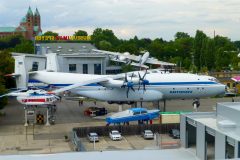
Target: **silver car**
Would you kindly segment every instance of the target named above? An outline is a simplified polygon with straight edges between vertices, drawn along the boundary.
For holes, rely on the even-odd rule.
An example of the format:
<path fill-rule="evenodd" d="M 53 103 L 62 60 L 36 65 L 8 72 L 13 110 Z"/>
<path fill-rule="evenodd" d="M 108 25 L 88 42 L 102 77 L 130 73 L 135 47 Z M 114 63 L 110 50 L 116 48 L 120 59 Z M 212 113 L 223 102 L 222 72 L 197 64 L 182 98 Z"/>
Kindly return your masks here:
<path fill-rule="evenodd" d="M 142 133 L 143 138 L 146 139 L 154 139 L 154 135 L 152 131 L 150 130 L 144 130 Z"/>
<path fill-rule="evenodd" d="M 90 132 L 91 133 L 88 133 L 87 137 L 89 138 L 87 139 L 91 142 L 95 142 L 93 141 L 97 142 L 99 141 L 99 139 L 98 134 L 94 132 Z"/>

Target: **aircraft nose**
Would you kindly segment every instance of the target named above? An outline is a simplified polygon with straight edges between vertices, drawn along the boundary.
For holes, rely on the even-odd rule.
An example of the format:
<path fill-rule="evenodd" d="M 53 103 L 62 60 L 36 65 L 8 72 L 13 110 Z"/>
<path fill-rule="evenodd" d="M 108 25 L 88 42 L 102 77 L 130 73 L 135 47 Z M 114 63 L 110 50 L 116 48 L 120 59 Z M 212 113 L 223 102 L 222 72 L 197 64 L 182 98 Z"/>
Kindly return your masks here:
<path fill-rule="evenodd" d="M 223 84 L 221 84 L 220 89 L 220 93 L 217 95 L 221 96 L 224 96 L 227 90 L 227 86 Z"/>

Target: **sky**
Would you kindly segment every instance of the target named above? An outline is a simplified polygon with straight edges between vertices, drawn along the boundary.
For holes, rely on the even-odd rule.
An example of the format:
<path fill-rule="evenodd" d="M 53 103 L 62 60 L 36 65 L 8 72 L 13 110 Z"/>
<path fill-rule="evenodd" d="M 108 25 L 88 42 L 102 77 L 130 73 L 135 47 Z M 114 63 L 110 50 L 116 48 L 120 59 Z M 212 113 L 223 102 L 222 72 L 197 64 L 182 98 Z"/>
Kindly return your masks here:
<path fill-rule="evenodd" d="M 0 0 L 0 26 L 17 26 L 22 17 L 26 14 L 28 7 L 31 6 L 34 12 L 36 7 L 37 7 L 41 15 L 42 29 L 44 33 L 49 30 L 57 32 L 61 35 L 71 35 L 78 29 L 84 30 L 91 34 L 96 27 L 112 29 L 118 38 L 127 39 L 132 38 L 136 35 L 140 38 L 149 38 L 153 39 L 158 38 L 162 38 L 166 40 L 173 40 L 176 32 L 185 32 L 194 37 L 196 30 L 203 30 L 209 37 L 213 37 L 215 31 L 217 35 L 225 36 L 233 40 L 240 40 L 240 0 Z"/>

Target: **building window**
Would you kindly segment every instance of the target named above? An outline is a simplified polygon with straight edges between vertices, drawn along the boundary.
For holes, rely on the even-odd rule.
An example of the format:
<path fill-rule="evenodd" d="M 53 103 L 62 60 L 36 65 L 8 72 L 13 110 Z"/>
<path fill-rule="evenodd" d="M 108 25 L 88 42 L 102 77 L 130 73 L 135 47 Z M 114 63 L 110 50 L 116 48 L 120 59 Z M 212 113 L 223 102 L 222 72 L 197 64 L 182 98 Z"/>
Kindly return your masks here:
<path fill-rule="evenodd" d="M 94 64 L 94 74 L 101 74 L 101 64 Z"/>
<path fill-rule="evenodd" d="M 37 62 L 33 62 L 32 67 L 32 71 L 38 71 L 38 67 L 39 63 Z"/>
<path fill-rule="evenodd" d="M 88 74 L 88 64 L 83 64 L 83 74 Z"/>
<path fill-rule="evenodd" d="M 69 72 L 76 72 L 76 64 L 69 64 Z"/>

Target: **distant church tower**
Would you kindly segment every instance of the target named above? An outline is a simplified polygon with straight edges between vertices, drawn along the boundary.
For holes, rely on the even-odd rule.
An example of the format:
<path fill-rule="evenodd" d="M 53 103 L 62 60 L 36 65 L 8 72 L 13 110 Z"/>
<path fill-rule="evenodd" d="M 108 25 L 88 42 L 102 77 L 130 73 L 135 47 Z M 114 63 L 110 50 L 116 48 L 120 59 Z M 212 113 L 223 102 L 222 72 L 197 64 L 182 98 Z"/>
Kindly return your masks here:
<path fill-rule="evenodd" d="M 37 27 L 41 28 L 41 19 L 38 9 L 36 8 L 34 15 L 34 26 L 39 26 Z"/>
<path fill-rule="evenodd" d="M 33 13 L 31 9 L 31 7 L 29 7 L 26 15 L 27 25 L 26 27 L 25 25 L 27 32 L 27 39 L 31 39 L 33 37 L 33 33 L 34 25 Z"/>
<path fill-rule="evenodd" d="M 14 35 L 21 35 L 25 38 L 31 40 L 33 40 L 35 36 L 40 35 L 42 34 L 41 25 L 41 17 L 39 12 L 37 8 L 36 9 L 34 15 L 31 8 L 29 5 L 29 7 L 26 15 L 22 18 L 18 27 L 0 27 L 0 38 L 2 38 Z"/>
<path fill-rule="evenodd" d="M 31 8 L 32 7 L 29 7 L 27 13 L 22 19 L 19 26 L 16 28 L 16 32 L 22 33 L 22 34 L 26 39 L 33 40 L 35 36 L 40 35 L 42 34 L 41 25 L 41 17 L 39 12 L 37 8 L 36 9 L 34 15 Z"/>

